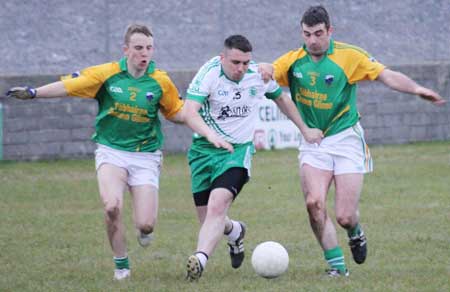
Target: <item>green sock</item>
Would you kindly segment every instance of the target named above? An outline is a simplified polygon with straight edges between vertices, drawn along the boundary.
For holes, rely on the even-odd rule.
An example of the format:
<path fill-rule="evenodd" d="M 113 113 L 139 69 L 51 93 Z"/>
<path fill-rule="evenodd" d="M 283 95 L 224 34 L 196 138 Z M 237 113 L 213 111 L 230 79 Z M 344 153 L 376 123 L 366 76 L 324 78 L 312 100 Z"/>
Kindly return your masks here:
<path fill-rule="evenodd" d="M 347 233 L 349 238 L 352 237 L 359 235 L 360 235 L 361 231 L 361 227 L 359 223 L 356 223 L 358 224 L 354 227 L 349 229 L 347 229 Z"/>
<path fill-rule="evenodd" d="M 346 267 L 342 250 L 339 246 L 335 247 L 335 248 L 324 251 L 324 256 L 329 265 L 332 269 L 337 269 L 342 272 L 346 272 Z"/>
<path fill-rule="evenodd" d="M 120 258 L 114 257 L 114 261 L 116 269 L 129 269 L 129 261 L 127 255 L 126 257 Z"/>

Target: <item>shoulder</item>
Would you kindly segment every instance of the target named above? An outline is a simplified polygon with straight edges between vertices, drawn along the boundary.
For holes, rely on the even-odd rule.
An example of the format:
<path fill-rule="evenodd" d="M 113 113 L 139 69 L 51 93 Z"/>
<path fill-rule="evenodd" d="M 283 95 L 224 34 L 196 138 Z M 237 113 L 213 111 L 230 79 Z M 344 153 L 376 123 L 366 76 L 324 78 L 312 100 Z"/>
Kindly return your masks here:
<path fill-rule="evenodd" d="M 159 69 L 155 69 L 154 72 L 148 74 L 148 76 L 160 82 L 172 82 L 167 72 L 163 70 Z"/>
<path fill-rule="evenodd" d="M 120 67 L 118 62 L 109 62 L 111 63 L 106 63 L 89 67 L 83 70 L 82 69 L 82 73 L 89 72 L 94 72 L 103 73 L 112 72 L 117 73 L 115 72 L 120 72 Z"/>
<path fill-rule="evenodd" d="M 221 66 L 220 57 L 218 56 L 212 58 L 202 65 L 198 72 L 198 74 L 206 75 L 213 74 L 220 75 Z"/>
<path fill-rule="evenodd" d="M 62 81 L 73 79 L 82 76 L 89 79 L 101 80 L 105 80 L 121 71 L 120 67 L 118 62 L 111 62 L 87 67 L 79 71 L 74 72 L 70 74 L 62 76 L 61 79 Z"/>
<path fill-rule="evenodd" d="M 334 53 L 338 54 L 342 54 L 356 56 L 365 57 L 370 58 L 371 56 L 368 52 L 361 48 L 357 46 L 350 44 L 342 42 L 335 41 L 333 42 L 334 46 Z"/>
<path fill-rule="evenodd" d="M 120 66 L 119 66 L 118 62 L 109 62 L 111 63 L 106 63 L 89 67 L 84 69 L 80 72 L 80 74 L 86 76 L 100 79 L 105 80 L 114 75 L 120 72 L 121 72 Z"/>
<path fill-rule="evenodd" d="M 221 57 L 217 56 L 205 62 L 196 74 L 194 78 L 194 82 L 198 84 L 207 83 L 220 78 L 221 74 L 221 65 L 220 58 Z"/>
<path fill-rule="evenodd" d="M 306 56 L 307 54 L 306 50 L 302 47 L 294 50 L 289 51 L 278 58 L 274 61 L 274 65 L 276 66 L 289 67 L 295 62 L 299 59 L 300 59 Z"/>
<path fill-rule="evenodd" d="M 307 54 L 306 50 L 302 47 L 300 48 L 286 52 L 286 53 L 279 57 L 279 59 L 298 59 L 303 57 Z"/>

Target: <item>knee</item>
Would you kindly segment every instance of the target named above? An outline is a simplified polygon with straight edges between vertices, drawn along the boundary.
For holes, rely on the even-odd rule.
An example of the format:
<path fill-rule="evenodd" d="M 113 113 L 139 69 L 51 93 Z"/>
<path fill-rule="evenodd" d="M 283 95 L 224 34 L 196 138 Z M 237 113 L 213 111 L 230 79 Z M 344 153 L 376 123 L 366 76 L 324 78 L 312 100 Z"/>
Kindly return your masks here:
<path fill-rule="evenodd" d="M 209 199 L 207 207 L 207 216 L 210 217 L 225 217 L 228 208 L 231 204 L 232 200 L 232 195 L 230 192 L 230 196 L 227 198 L 223 198 L 226 196 L 221 195 L 217 195 L 217 193 L 212 193 Z"/>
<path fill-rule="evenodd" d="M 306 207 L 309 214 L 313 216 L 319 215 L 325 213 L 325 203 L 315 198 L 308 198 L 306 201 Z"/>
<path fill-rule="evenodd" d="M 220 204 L 210 204 L 208 205 L 207 216 L 210 217 L 219 217 L 225 214 L 225 207 Z"/>
<path fill-rule="evenodd" d="M 352 217 L 351 215 L 345 214 L 337 214 L 336 216 L 336 220 L 338 224 L 342 227 L 347 229 L 351 227 L 353 222 Z"/>
<path fill-rule="evenodd" d="M 111 221 L 114 221 L 119 217 L 120 213 L 120 207 L 117 201 L 116 203 L 110 202 L 105 202 L 104 205 L 104 209 L 106 216 L 107 219 Z"/>
<path fill-rule="evenodd" d="M 155 228 L 154 224 L 142 224 L 137 227 L 141 232 L 141 233 L 148 234 L 152 233 L 154 230 L 154 226 Z"/>

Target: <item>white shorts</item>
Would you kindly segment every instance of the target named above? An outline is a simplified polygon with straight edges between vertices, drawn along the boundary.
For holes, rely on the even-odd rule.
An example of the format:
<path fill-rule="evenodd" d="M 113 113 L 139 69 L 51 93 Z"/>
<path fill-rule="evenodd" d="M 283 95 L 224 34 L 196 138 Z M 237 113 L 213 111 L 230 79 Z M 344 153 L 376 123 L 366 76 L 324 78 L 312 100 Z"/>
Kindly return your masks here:
<path fill-rule="evenodd" d="M 97 144 L 97 148 L 95 152 L 95 158 L 96 170 L 98 170 L 101 165 L 105 163 L 111 164 L 127 170 L 128 174 L 127 182 L 129 186 L 146 185 L 152 185 L 159 189 L 159 179 L 162 162 L 162 152 L 158 150 L 154 152 L 131 152 L 114 149 L 105 145 Z"/>
<path fill-rule="evenodd" d="M 311 144 L 302 139 L 299 149 L 300 153 L 298 157 L 301 166 L 305 163 L 319 169 L 333 171 L 334 175 L 353 173 L 368 173 L 373 171 L 373 164 L 369 149 L 364 139 L 364 130 L 358 122 L 357 124 L 337 134 L 324 138 L 320 144 Z"/>

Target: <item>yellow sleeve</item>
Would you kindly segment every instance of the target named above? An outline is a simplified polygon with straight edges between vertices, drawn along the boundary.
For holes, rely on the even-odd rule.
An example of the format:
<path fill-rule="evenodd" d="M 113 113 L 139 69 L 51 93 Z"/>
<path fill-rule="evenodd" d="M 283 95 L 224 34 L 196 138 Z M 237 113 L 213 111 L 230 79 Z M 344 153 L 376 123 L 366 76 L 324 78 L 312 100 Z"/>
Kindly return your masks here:
<path fill-rule="evenodd" d="M 292 65 L 297 59 L 301 58 L 304 54 L 302 49 L 299 49 L 295 51 L 291 51 L 283 55 L 273 62 L 274 69 L 275 75 L 275 79 L 281 87 L 282 86 L 289 86 L 289 81 L 288 74 L 289 70 Z"/>
<path fill-rule="evenodd" d="M 160 85 L 162 89 L 162 97 L 160 100 L 161 112 L 167 119 L 171 118 L 181 110 L 183 106 L 183 102 L 180 98 L 179 93 L 176 87 L 169 77 L 166 72 L 160 70 L 156 70 L 153 77 L 157 80 Z"/>
<path fill-rule="evenodd" d="M 351 75 L 349 79 L 349 83 L 354 83 L 363 80 L 375 80 L 378 76 L 385 68 L 385 66 L 377 61 L 371 57 L 365 56 L 361 56 L 360 61 L 359 59 L 358 65 Z"/>
<path fill-rule="evenodd" d="M 87 68 L 81 71 L 78 77 L 64 76 L 61 78 L 68 95 L 73 96 L 89 98 L 95 98 L 98 91 L 106 80 L 113 75 L 121 71 L 117 63 L 108 63 L 100 65 Z"/>
<path fill-rule="evenodd" d="M 329 57 L 338 64 L 344 71 L 350 84 L 353 84 L 359 81 L 366 80 L 375 80 L 378 76 L 385 68 L 385 66 L 377 61 L 372 57 L 365 51 L 358 47 L 342 43 L 336 42 L 335 48 L 337 53 Z"/>

